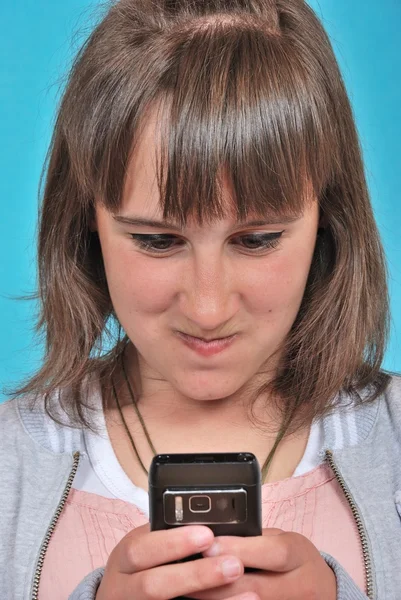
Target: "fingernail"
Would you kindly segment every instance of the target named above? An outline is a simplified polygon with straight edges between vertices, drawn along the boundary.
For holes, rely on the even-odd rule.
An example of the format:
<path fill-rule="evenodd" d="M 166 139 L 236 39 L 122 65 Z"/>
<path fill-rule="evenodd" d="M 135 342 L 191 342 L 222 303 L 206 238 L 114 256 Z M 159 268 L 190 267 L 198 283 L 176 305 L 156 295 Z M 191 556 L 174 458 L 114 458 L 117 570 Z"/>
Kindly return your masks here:
<path fill-rule="evenodd" d="M 219 543 L 215 541 L 214 541 L 212 545 L 203 553 L 205 557 L 210 557 L 217 556 L 221 554 L 221 547 Z"/>
<path fill-rule="evenodd" d="M 233 558 L 231 559 L 227 559 L 221 563 L 221 570 L 224 576 L 228 578 L 236 578 L 240 576 L 242 571 L 242 567 L 240 562 L 237 559 Z"/>
<path fill-rule="evenodd" d="M 212 541 L 213 537 L 211 530 L 201 529 L 192 534 L 191 541 L 197 546 L 199 550 L 203 550 L 209 547 Z"/>

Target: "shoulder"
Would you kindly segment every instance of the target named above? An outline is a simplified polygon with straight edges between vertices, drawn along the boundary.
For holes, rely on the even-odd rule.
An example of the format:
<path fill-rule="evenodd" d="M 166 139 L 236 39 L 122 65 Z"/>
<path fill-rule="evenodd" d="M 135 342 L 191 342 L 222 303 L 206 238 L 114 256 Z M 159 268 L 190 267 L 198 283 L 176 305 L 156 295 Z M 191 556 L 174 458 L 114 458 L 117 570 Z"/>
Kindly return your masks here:
<path fill-rule="evenodd" d="M 335 450 L 341 450 L 347 447 L 354 447 L 367 442 L 372 442 L 382 438 L 397 442 L 401 448 L 401 376 L 393 374 L 389 377 L 385 389 L 373 400 L 374 387 L 369 386 L 358 392 L 360 401 L 356 402 L 355 398 L 343 393 L 339 394 L 339 400 L 333 410 L 323 420 L 325 440 L 325 447 Z"/>
<path fill-rule="evenodd" d="M 381 399 L 380 411 L 378 417 L 380 421 L 386 421 L 396 434 L 397 432 L 401 443 L 401 375 L 392 375 L 388 385 Z"/>
<path fill-rule="evenodd" d="M 7 400 L 0 405 L 0 424 L 1 440 L 10 437 L 22 440 L 27 437 L 41 448 L 55 454 L 71 453 L 78 450 L 84 453 L 84 428 L 73 423 L 68 413 L 61 408 L 61 397 L 68 404 L 70 393 L 70 388 L 63 388 L 62 390 L 58 389 L 48 400 L 47 406 L 50 410 L 51 415 L 55 416 L 57 421 L 48 413 L 43 396 L 26 395 L 12 400 Z M 85 399 L 85 405 L 83 411 L 89 419 L 93 420 L 96 409 L 102 410 L 101 392 L 98 383 L 92 378 L 87 387 L 88 393 Z"/>
<path fill-rule="evenodd" d="M 374 401 L 368 401 L 357 408 L 355 415 L 355 420 L 359 433 L 360 441 L 366 441 L 374 444 L 379 444 L 383 447 L 389 445 L 401 452 L 401 376 L 397 374 L 391 374 L 385 389 Z"/>
<path fill-rule="evenodd" d="M 14 431 L 14 433 L 16 428 L 21 427 L 21 422 L 19 417 L 19 413 L 17 405 L 17 400 L 5 400 L 0 405 L 0 425 L 1 439 L 4 439 L 8 432 Z"/>

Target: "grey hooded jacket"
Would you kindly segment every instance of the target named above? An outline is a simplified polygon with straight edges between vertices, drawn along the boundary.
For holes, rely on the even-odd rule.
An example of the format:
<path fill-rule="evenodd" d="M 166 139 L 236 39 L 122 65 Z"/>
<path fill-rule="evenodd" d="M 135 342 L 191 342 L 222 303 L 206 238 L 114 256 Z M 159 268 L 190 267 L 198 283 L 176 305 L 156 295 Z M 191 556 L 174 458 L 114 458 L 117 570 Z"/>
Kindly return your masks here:
<path fill-rule="evenodd" d="M 393 377 L 385 393 L 373 403 L 351 409 L 344 408 L 324 418 L 325 439 L 321 457 L 330 464 L 352 509 L 361 538 L 364 555 L 368 596 L 361 592 L 341 566 L 330 556 L 322 554 L 337 576 L 337 600 L 401 600 L 401 377 Z M 46 416 L 40 404 L 34 411 L 28 410 L 26 402 L 22 399 L 8 401 L 0 405 L 0 600 L 37 600 L 41 570 L 50 537 L 71 488 L 83 447 L 83 434 L 81 429 L 71 429 L 66 447 L 57 452 L 52 448 L 45 425 Z M 99 568 L 87 576 L 72 593 L 69 600 L 94 600 L 105 568 Z"/>

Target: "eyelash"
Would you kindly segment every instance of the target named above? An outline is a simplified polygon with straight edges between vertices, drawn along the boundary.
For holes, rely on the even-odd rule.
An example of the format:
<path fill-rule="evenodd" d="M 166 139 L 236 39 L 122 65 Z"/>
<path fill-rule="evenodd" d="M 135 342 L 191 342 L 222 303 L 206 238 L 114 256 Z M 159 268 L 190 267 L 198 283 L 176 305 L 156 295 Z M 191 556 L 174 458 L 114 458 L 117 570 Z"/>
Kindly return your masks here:
<path fill-rule="evenodd" d="M 153 254 L 164 255 L 174 249 L 174 245 L 170 246 L 167 248 L 156 248 L 151 245 L 158 242 L 167 243 L 165 242 L 183 241 L 176 236 L 168 234 L 130 234 L 134 242 L 140 249 Z M 280 232 L 258 234 L 254 233 L 246 234 L 231 239 L 235 240 L 247 238 L 251 239 L 255 242 L 260 241 L 262 245 L 256 248 L 243 248 L 251 253 L 259 253 L 276 248 L 280 244 L 280 239 L 284 231 Z"/>

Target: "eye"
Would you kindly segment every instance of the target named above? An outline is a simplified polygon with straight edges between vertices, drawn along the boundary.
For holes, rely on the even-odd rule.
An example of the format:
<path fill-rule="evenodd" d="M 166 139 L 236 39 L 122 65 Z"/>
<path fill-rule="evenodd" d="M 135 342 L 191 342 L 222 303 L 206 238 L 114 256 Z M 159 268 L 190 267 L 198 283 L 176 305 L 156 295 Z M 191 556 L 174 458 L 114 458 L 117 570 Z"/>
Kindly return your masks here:
<path fill-rule="evenodd" d="M 175 247 L 182 245 L 183 241 L 171 234 L 130 234 L 135 243 L 140 249 L 157 254 L 157 253 L 161 254 L 166 253 Z"/>
<path fill-rule="evenodd" d="M 162 255 L 167 253 L 186 243 L 176 236 L 171 234 L 130 234 L 135 244 L 140 249 L 150 253 Z M 249 252 L 253 253 L 262 252 L 266 250 L 272 249 L 278 246 L 283 232 L 276 232 L 274 233 L 250 233 L 231 238 L 230 242 Z"/>
<path fill-rule="evenodd" d="M 256 252 L 275 248 L 279 245 L 281 237 L 284 231 L 280 232 L 270 233 L 251 233 L 232 238 L 232 242 L 246 250 Z"/>

